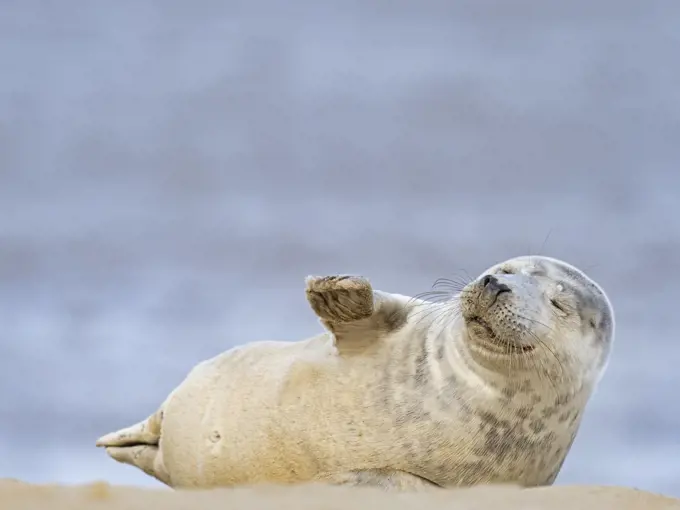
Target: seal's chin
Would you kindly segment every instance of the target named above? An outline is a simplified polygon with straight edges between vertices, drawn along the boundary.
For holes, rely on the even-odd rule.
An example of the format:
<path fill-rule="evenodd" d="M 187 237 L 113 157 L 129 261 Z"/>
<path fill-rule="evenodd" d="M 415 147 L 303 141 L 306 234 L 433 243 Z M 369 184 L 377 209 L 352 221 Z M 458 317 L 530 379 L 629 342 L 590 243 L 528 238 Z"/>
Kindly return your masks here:
<path fill-rule="evenodd" d="M 499 338 L 494 329 L 491 325 L 479 316 L 474 316 L 466 319 L 467 325 L 475 341 L 484 348 L 496 354 L 516 355 L 517 354 L 528 353 L 534 350 L 534 346 L 530 344 L 521 344 L 510 339 Z"/>

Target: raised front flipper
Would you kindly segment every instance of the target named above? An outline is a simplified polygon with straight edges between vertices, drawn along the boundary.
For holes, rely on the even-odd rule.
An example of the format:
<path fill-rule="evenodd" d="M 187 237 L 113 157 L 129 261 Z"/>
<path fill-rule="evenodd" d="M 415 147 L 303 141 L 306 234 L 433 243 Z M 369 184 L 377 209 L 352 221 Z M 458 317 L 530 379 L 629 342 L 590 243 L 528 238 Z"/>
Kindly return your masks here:
<path fill-rule="evenodd" d="M 365 277 L 344 275 L 334 276 L 311 276 L 306 279 L 306 293 L 308 302 L 323 324 L 335 337 L 336 346 L 341 354 L 349 354 L 363 351 L 381 337 L 394 332 L 405 325 L 408 314 L 408 298 L 378 291 L 374 291 L 369 281 Z"/>

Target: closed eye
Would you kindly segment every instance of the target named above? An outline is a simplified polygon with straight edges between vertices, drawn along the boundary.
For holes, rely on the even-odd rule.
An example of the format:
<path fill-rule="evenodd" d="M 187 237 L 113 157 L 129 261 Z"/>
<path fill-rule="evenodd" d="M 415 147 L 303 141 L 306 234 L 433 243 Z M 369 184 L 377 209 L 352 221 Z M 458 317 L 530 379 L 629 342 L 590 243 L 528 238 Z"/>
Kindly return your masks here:
<path fill-rule="evenodd" d="M 552 305 L 553 306 L 562 312 L 566 314 L 567 314 L 567 310 L 556 300 L 555 299 L 551 299 L 550 301 Z"/>
<path fill-rule="evenodd" d="M 512 270 L 506 268 L 502 268 L 498 271 L 502 274 L 513 274 Z"/>

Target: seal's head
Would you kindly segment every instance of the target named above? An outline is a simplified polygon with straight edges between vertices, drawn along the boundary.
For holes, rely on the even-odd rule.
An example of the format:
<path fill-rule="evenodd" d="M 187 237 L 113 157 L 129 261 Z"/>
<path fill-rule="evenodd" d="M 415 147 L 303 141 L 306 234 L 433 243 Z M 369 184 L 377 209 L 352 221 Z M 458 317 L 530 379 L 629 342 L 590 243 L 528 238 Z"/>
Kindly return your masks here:
<path fill-rule="evenodd" d="M 496 363 L 511 355 L 513 360 L 531 360 L 533 368 L 539 365 L 548 370 L 552 367 L 561 370 L 566 366 L 579 367 L 579 375 L 597 379 L 606 365 L 614 334 L 614 315 L 610 302 L 602 289 L 580 270 L 564 262 L 549 257 L 525 256 L 512 259 L 493 266 L 464 288 L 459 296 L 469 346 L 477 356 Z"/>

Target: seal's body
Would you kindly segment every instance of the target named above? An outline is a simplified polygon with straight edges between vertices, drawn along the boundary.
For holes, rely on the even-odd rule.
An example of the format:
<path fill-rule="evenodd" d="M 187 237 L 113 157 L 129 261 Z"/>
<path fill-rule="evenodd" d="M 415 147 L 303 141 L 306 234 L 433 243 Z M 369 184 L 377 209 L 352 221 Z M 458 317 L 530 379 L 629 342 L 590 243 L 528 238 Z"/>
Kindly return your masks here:
<path fill-rule="evenodd" d="M 328 332 L 301 342 L 259 342 L 235 348 L 196 366 L 153 416 L 139 424 L 107 435 L 98 441 L 114 459 L 136 466 L 170 486 L 199 488 L 260 483 L 293 483 L 311 481 L 410 489 L 496 483 L 513 483 L 529 486 L 552 484 L 576 435 L 585 405 L 606 364 L 613 337 L 614 319 L 610 303 L 601 289 L 576 268 L 546 257 L 521 257 L 493 267 L 446 302 L 433 303 L 373 290 L 365 278 L 345 276 L 307 278 L 307 298 Z"/>

